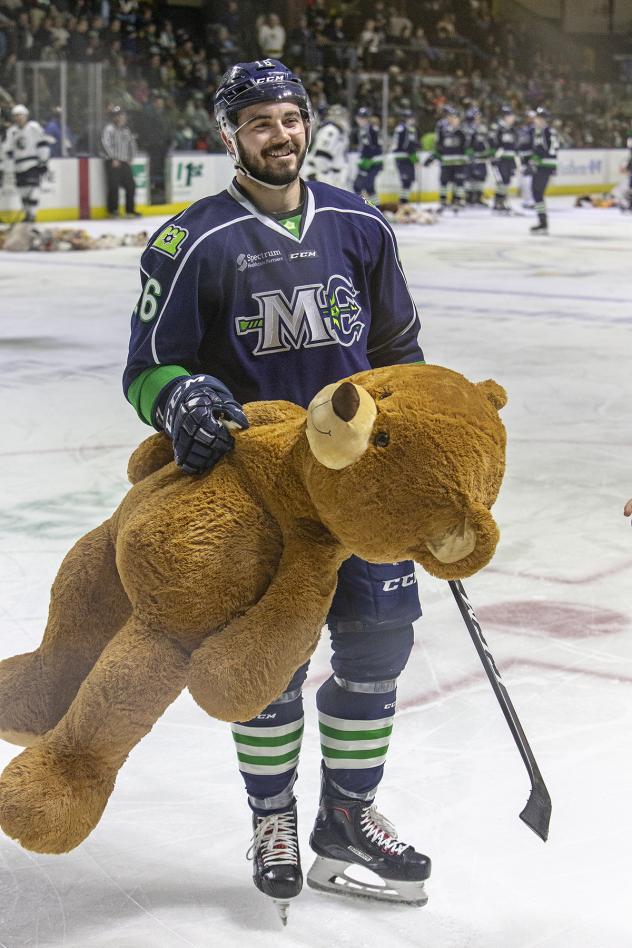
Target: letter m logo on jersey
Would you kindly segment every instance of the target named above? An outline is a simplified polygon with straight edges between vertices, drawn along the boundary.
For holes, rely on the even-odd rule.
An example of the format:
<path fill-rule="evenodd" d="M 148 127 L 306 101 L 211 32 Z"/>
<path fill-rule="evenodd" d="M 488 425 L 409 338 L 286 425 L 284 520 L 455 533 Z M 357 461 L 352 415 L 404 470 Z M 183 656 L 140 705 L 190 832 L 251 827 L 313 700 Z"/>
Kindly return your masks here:
<path fill-rule="evenodd" d="M 188 230 L 172 224 L 167 226 L 153 242 L 151 246 L 155 249 L 173 258 L 177 256 L 181 249 L 184 242 L 188 236 Z"/>
<path fill-rule="evenodd" d="M 336 274 L 330 278 L 326 287 L 321 283 L 295 287 L 290 301 L 281 289 L 252 294 L 258 305 L 258 313 L 250 317 L 236 317 L 235 324 L 238 337 L 254 333 L 259 336 L 252 353 L 258 355 L 326 345 L 336 345 L 350 346 L 359 340 L 366 326 L 360 317 L 362 309 L 356 301 L 358 292 L 347 278 Z"/>

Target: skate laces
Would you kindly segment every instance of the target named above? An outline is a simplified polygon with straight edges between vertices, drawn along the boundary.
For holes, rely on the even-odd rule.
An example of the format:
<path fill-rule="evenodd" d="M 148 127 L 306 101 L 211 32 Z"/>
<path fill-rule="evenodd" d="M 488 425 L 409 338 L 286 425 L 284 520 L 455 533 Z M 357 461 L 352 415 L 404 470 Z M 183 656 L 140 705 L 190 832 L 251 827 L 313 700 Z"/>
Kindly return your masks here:
<path fill-rule="evenodd" d="M 360 824 L 362 830 L 369 840 L 389 854 L 398 856 L 410 846 L 398 840 L 396 828 L 373 806 L 368 806 L 363 809 Z"/>
<path fill-rule="evenodd" d="M 255 829 L 250 846 L 247 853 L 247 859 L 252 860 L 259 850 L 263 865 L 268 866 L 291 864 L 298 865 L 298 842 L 293 811 L 283 813 L 271 814 L 263 818 L 259 817 L 259 821 Z"/>

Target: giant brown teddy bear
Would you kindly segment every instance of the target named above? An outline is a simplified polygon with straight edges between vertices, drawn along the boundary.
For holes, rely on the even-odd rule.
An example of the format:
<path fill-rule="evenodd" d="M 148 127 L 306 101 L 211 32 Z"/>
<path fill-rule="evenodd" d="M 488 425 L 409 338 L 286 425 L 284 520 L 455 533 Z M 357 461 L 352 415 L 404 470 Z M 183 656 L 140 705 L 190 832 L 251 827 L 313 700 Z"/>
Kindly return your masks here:
<path fill-rule="evenodd" d="M 504 430 L 497 411 L 506 403 L 504 390 L 491 380 L 475 384 L 440 366 L 410 365 L 370 370 L 321 390 L 306 411 L 288 402 L 254 402 L 245 407 L 251 428 L 238 434 L 236 448 L 210 472 L 198 478 L 185 475 L 173 464 L 170 443 L 162 434 L 150 437 L 132 454 L 129 473 L 133 486 L 110 519 L 81 539 L 67 555 L 53 585 L 48 622 L 42 645 L 35 651 L 0 662 L 0 737 L 28 748 L 7 765 L 0 781 L 0 826 L 27 849 L 55 854 L 75 848 L 97 825 L 127 755 L 186 685 L 197 703 L 212 716 L 229 721 L 251 719 L 281 693 L 295 670 L 312 655 L 332 599 L 339 565 L 352 553 L 375 563 L 413 559 L 436 577 L 450 579 L 468 576 L 490 562 L 499 536 L 490 511 L 504 475 Z"/>

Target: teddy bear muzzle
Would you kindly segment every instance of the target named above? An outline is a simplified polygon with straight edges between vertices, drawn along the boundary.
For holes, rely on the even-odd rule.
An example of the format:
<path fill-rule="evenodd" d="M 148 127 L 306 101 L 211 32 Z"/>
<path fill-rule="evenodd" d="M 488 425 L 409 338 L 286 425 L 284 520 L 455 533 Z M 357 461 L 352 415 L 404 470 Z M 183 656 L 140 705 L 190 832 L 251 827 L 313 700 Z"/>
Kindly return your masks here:
<path fill-rule="evenodd" d="M 335 470 L 341 470 L 359 459 L 367 449 L 378 410 L 371 395 L 363 388 L 349 381 L 330 384 L 319 391 L 308 405 L 306 434 L 310 448 L 315 458 L 325 467 Z"/>

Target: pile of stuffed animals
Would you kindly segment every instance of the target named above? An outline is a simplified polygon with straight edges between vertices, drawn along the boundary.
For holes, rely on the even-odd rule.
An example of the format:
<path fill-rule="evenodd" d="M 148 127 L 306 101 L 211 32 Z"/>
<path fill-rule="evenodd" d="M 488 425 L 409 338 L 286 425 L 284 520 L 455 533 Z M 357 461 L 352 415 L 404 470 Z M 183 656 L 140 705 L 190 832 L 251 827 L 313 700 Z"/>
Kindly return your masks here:
<path fill-rule="evenodd" d="M 0 250 L 17 252 L 36 251 L 48 252 L 53 251 L 108 249 L 120 246 L 144 247 L 148 240 L 148 233 L 144 231 L 123 235 L 103 234 L 97 237 L 90 235 L 85 229 L 66 227 L 45 228 L 31 223 L 22 222 L 0 230 Z"/>

